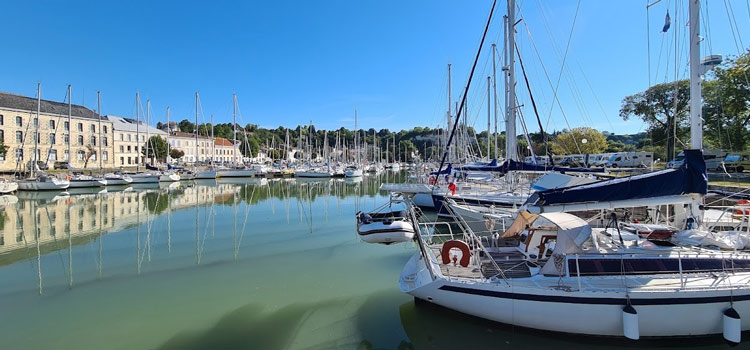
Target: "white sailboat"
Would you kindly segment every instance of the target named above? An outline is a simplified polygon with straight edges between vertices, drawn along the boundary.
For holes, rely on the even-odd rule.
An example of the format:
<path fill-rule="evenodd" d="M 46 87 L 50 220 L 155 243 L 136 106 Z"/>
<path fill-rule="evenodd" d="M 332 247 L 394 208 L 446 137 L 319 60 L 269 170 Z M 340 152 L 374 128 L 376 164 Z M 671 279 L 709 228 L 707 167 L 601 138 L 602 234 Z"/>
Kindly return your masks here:
<path fill-rule="evenodd" d="M 39 169 L 37 164 L 38 146 L 38 138 L 34 136 L 34 151 L 30 168 L 31 175 L 29 178 L 17 180 L 18 189 L 24 191 L 35 191 L 58 190 L 68 189 L 69 185 L 69 181 L 47 176 Z M 37 98 L 37 109 L 36 118 L 39 120 L 41 108 L 41 83 L 38 83 Z M 34 135 L 38 135 L 38 123 L 35 123 L 35 128 Z M 70 100 L 70 95 L 68 97 Z"/>

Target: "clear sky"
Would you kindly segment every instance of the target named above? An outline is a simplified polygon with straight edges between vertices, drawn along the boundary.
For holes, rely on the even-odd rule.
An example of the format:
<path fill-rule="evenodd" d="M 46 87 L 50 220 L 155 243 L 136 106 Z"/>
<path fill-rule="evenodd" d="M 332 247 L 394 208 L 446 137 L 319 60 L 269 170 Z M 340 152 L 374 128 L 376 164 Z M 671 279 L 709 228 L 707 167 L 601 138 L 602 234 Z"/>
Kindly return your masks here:
<path fill-rule="evenodd" d="M 173 119 L 194 119 L 194 92 L 200 92 L 202 109 L 200 122 L 206 122 L 212 113 L 216 122 L 231 122 L 232 93 L 237 92 L 241 111 L 239 122 L 271 127 L 313 123 L 321 128 L 353 127 L 354 105 L 358 107 L 360 127 L 400 129 L 421 126 L 433 127 L 444 120 L 446 105 L 446 64 L 452 63 L 454 101 L 463 89 L 490 7 L 490 0 L 454 1 L 432 0 L 318 1 L 19 1 L 0 1 L 4 32 L 0 60 L 0 91 L 35 96 L 37 80 L 43 82 L 42 98 L 63 101 L 67 84 L 73 84 L 73 102 L 95 108 L 95 91 L 101 90 L 104 114 L 135 116 L 135 92 L 152 101 L 152 124 L 165 118 L 166 107 L 171 106 Z M 618 114 L 621 98 L 649 87 L 647 32 L 650 42 L 651 84 L 675 78 L 674 30 L 679 38 L 679 76 L 686 77 L 687 52 L 686 45 L 687 0 L 665 0 L 649 9 L 650 31 L 646 31 L 646 0 L 580 0 L 571 0 L 523 0 L 519 2 L 521 22 L 517 25 L 519 47 L 542 118 L 549 129 L 584 126 L 621 133 L 637 132 L 644 127 L 638 120 L 622 121 Z M 736 56 L 742 45 L 750 47 L 750 5 L 747 0 L 703 1 L 703 52 Z M 468 100 L 470 123 L 481 130 L 486 129 L 486 76 L 492 72 L 488 46 L 480 61 Z M 502 49 L 502 17 L 507 6 L 500 0 L 488 38 Z M 537 130 L 525 85 L 519 82 L 518 91 L 529 130 Z M 557 95 L 565 117 L 552 97 L 570 35 L 570 43 Z M 673 23 L 667 34 L 660 33 L 668 7 Z M 498 83 L 502 102 L 502 78 Z M 734 35 L 729 25 L 736 23 Z"/>

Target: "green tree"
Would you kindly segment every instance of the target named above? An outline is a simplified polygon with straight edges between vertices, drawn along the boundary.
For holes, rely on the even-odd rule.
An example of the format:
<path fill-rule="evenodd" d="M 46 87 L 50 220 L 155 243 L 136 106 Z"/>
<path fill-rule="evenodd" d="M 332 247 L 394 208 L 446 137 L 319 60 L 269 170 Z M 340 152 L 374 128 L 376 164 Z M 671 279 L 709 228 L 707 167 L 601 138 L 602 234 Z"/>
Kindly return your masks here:
<path fill-rule="evenodd" d="M 569 154 L 574 153 L 591 154 L 604 152 L 607 148 L 607 142 L 605 137 L 598 131 L 594 129 L 586 127 L 582 127 L 578 128 L 575 128 L 570 131 L 559 134 L 551 144 L 553 154 Z"/>
<path fill-rule="evenodd" d="M 170 150 L 169 154 L 172 159 L 179 159 L 183 157 L 185 153 L 181 150 L 175 148 Z"/>
<path fill-rule="evenodd" d="M 703 95 L 704 99 L 703 114 L 706 146 L 715 148 L 728 149 L 739 151 L 745 150 L 750 139 L 750 132 L 747 127 L 750 120 L 750 51 L 736 58 L 729 58 L 721 65 L 712 71 L 713 79 L 703 83 Z"/>
<path fill-rule="evenodd" d="M 148 156 L 146 153 L 146 143 L 142 147 L 142 153 L 147 159 L 151 160 L 155 159 L 162 162 L 166 160 L 168 146 L 166 142 L 162 137 L 158 136 L 152 136 L 147 140 L 148 146 Z"/>
<path fill-rule="evenodd" d="M 636 116 L 646 123 L 655 145 L 667 145 L 667 161 L 673 158 L 675 143 L 674 128 L 676 123 L 678 139 L 687 137 L 687 129 L 689 106 L 689 83 L 686 79 L 679 81 L 655 85 L 644 91 L 624 98 L 619 114 L 624 120 L 628 120 L 631 116 Z"/>
<path fill-rule="evenodd" d="M 186 119 L 183 119 L 183 120 L 179 122 L 178 127 L 180 131 L 188 133 L 193 133 L 195 130 L 195 124 Z"/>
<path fill-rule="evenodd" d="M 0 156 L 5 157 L 9 148 L 8 146 L 4 145 L 4 140 L 0 139 Z"/>

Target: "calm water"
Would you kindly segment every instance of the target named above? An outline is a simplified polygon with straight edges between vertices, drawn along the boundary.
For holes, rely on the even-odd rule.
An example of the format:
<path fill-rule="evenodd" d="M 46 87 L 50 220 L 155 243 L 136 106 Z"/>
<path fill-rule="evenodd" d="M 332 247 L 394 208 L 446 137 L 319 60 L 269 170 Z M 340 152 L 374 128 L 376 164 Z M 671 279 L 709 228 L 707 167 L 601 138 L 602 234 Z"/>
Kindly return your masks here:
<path fill-rule="evenodd" d="M 722 340 L 716 337 L 685 341 L 657 341 L 630 343 L 622 340 L 567 336 L 534 331 L 488 322 L 414 300 L 398 290 L 397 280 L 403 265 L 415 250 L 412 244 L 385 246 L 364 244 L 356 238 L 354 212 L 372 209 L 387 200 L 387 194 L 378 192 L 380 182 L 402 181 L 405 175 L 389 173 L 357 181 L 341 180 L 306 181 L 256 179 L 174 184 L 168 187 L 133 187 L 78 194 L 28 193 L 0 198 L 3 203 L 0 220 L 0 349 L 452 349 L 485 348 L 531 349 L 543 347 L 570 348 L 661 347 L 724 348 Z"/>

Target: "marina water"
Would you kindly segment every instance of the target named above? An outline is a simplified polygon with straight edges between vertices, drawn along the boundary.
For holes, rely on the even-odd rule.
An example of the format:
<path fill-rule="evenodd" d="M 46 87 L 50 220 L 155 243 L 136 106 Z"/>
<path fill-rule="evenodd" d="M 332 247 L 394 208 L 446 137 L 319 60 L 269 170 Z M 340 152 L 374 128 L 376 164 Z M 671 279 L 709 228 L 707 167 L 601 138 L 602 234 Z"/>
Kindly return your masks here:
<path fill-rule="evenodd" d="M 493 343 L 495 348 L 530 349 L 553 346 L 561 349 L 635 347 L 621 340 L 553 334 L 497 324 L 424 303 L 418 303 L 398 289 L 397 280 L 402 267 L 416 249 L 411 243 L 387 246 L 365 244 L 355 235 L 355 212 L 371 210 L 387 200 L 388 194 L 377 190 L 382 182 L 403 182 L 406 174 L 388 172 L 359 179 L 234 179 L 144 187 L 128 187 L 77 193 L 19 193 L 18 197 L 5 197 L 0 222 L 0 311 L 0 334 L 4 349 L 454 349 L 484 348 Z M 638 347 L 657 348 L 687 344 L 696 348 L 723 348 L 720 338 L 637 342 Z"/>

